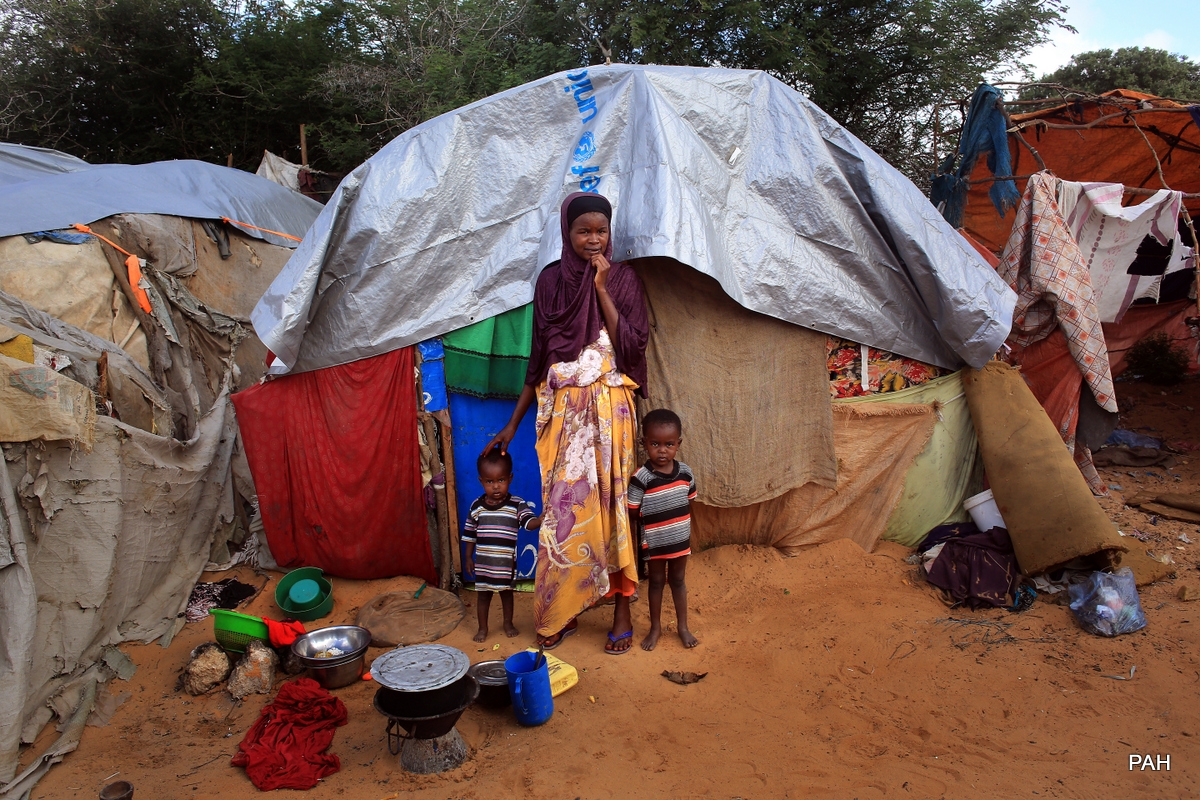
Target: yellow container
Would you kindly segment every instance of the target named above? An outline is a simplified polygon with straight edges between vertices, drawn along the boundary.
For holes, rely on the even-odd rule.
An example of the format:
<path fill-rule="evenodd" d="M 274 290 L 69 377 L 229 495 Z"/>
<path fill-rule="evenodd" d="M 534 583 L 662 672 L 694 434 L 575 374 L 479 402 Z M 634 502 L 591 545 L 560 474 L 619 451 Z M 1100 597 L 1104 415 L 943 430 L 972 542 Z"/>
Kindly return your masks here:
<path fill-rule="evenodd" d="M 579 679 L 577 669 L 549 653 L 544 653 L 547 662 L 547 666 L 551 687 L 552 696 L 556 697 L 578 684 Z M 536 648 L 529 648 L 527 652 L 536 653 Z"/>

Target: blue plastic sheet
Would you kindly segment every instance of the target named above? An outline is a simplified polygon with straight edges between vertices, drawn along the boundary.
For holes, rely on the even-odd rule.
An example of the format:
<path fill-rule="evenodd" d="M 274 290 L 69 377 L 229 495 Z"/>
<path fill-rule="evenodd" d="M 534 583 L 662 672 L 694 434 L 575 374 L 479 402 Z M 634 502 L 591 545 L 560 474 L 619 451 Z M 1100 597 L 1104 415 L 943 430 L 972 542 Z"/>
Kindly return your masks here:
<path fill-rule="evenodd" d="M 444 410 L 448 407 L 445 377 L 444 361 L 439 360 L 421 362 L 420 370 L 424 411 L 433 412 Z"/>
<path fill-rule="evenodd" d="M 476 466 L 476 460 L 492 437 L 508 422 L 515 407 L 516 400 L 479 398 L 451 393 L 448 398 L 452 425 L 457 503 L 460 526 L 466 518 L 471 505 L 482 493 Z M 510 492 L 532 503 L 540 515 L 542 508 L 542 494 L 539 469 L 535 446 L 535 409 L 529 409 L 508 450 L 513 459 L 514 475 Z M 518 536 L 517 577 L 522 580 L 534 578 L 539 534 L 535 531 L 521 531 Z M 464 567 L 464 581 L 472 582 L 475 576 Z M 465 565 L 465 548 L 460 544 L 462 558 Z"/>
<path fill-rule="evenodd" d="M 1162 441 L 1149 436 L 1122 429 L 1114 429 L 1103 446 L 1143 447 L 1155 449 L 1162 449 Z"/>
<path fill-rule="evenodd" d="M 427 361 L 440 360 L 444 359 L 444 348 L 441 338 L 434 338 L 418 343 L 417 348 L 422 360 Z"/>

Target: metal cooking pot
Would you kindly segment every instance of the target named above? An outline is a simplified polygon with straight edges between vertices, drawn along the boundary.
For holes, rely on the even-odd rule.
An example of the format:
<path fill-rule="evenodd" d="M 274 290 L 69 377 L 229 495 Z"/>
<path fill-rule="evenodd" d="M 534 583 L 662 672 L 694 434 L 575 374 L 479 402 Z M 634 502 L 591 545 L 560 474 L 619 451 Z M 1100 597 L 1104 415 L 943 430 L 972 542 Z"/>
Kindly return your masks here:
<path fill-rule="evenodd" d="M 512 701 L 503 660 L 490 660 L 477 663 L 470 668 L 469 674 L 477 680 L 480 686 L 478 701 L 479 705 L 489 708 L 496 709 L 505 708 L 511 705 Z"/>
<path fill-rule="evenodd" d="M 381 687 L 376 692 L 373 703 L 377 711 L 388 718 L 389 749 L 395 754 L 399 754 L 399 743 L 393 744 L 393 738 L 433 739 L 446 735 L 454 726 L 461 715 L 476 699 L 479 693 L 479 683 L 470 675 L 465 675 L 454 683 L 437 689 L 417 692 L 404 692 Z M 393 729 L 398 726 L 406 732 L 407 737 L 402 736 Z"/>
<path fill-rule="evenodd" d="M 326 689 L 339 688 L 349 685 L 360 679 L 365 671 L 365 654 L 371 640 L 371 632 L 361 626 L 343 625 L 323 628 L 309 632 L 297 638 L 290 648 L 298 661 L 309 670 L 310 676 Z M 343 655 L 320 658 L 317 654 L 332 648 L 343 651 Z"/>

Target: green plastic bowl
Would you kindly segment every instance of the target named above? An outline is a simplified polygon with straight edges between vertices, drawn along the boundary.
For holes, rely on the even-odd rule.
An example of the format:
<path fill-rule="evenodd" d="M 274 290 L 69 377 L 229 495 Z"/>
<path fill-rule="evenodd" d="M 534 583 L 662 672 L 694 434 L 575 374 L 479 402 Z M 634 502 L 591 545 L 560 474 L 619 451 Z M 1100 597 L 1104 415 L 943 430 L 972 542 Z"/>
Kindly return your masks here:
<path fill-rule="evenodd" d="M 289 617 L 302 621 L 311 621 L 319 619 L 329 614 L 333 607 L 332 584 L 323 575 L 323 570 L 315 567 L 305 567 L 290 571 L 278 584 L 275 591 L 275 600 L 278 607 Z M 300 581 L 314 581 L 318 587 L 318 593 L 308 603 L 296 603 L 290 598 L 292 587 Z"/>
<path fill-rule="evenodd" d="M 300 606 L 306 606 L 314 600 L 318 599 L 321 593 L 321 589 L 316 580 L 308 579 L 304 579 L 296 582 L 291 587 L 288 595 L 288 599 L 293 605 Z"/>
<path fill-rule="evenodd" d="M 215 640 L 228 652 L 243 653 L 251 640 L 258 639 L 269 642 L 269 633 L 268 628 L 261 618 L 221 609 L 211 609 L 209 613 L 213 618 Z"/>
<path fill-rule="evenodd" d="M 317 592 L 309 601 L 301 603 L 294 600 L 289 596 L 284 598 L 278 606 L 289 614 L 304 614 L 316 610 L 330 598 L 332 591 L 332 587 L 329 581 L 323 578 L 317 578 L 314 582 L 317 588 Z"/>

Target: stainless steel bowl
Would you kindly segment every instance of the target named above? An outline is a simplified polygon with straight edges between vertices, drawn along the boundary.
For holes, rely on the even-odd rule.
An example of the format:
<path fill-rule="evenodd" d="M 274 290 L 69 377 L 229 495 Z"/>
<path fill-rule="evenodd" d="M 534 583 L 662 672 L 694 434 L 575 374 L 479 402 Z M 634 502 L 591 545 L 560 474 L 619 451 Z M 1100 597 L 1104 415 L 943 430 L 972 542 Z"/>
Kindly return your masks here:
<path fill-rule="evenodd" d="M 357 626 L 343 625 L 323 628 L 301 635 L 292 645 L 292 651 L 300 663 L 307 668 L 314 679 L 326 689 L 344 687 L 360 679 L 365 670 L 365 654 L 371 640 L 370 630 Z M 323 658 L 316 655 L 331 648 L 342 650 L 344 655 Z"/>

